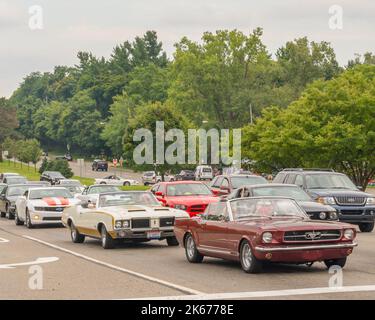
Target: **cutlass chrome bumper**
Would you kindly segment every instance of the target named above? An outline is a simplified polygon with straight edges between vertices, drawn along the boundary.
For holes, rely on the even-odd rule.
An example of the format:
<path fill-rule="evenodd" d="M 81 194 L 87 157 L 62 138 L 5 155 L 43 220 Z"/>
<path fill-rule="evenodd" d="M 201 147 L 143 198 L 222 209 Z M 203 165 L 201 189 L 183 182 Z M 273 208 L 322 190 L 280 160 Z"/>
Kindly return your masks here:
<path fill-rule="evenodd" d="M 289 251 L 310 250 L 331 249 L 339 249 L 352 248 L 358 246 L 358 243 L 352 243 L 333 244 L 329 245 L 316 245 L 300 246 L 272 247 L 261 247 L 259 246 L 255 247 L 255 250 L 261 252 L 272 252 Z"/>

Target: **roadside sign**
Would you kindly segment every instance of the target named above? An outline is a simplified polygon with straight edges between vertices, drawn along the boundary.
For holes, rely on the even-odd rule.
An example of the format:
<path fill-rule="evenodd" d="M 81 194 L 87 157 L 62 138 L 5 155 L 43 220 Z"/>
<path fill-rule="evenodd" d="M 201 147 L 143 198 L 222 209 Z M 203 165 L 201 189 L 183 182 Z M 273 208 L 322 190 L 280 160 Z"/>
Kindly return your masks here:
<path fill-rule="evenodd" d="M 122 169 L 124 161 L 124 160 L 122 156 L 119 161 L 120 166 Z"/>

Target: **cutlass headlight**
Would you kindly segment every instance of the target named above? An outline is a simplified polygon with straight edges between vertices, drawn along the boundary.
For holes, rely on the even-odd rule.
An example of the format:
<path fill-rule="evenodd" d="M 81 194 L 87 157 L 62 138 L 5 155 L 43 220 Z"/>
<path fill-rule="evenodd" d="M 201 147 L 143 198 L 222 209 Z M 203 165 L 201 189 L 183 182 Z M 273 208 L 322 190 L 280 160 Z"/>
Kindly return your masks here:
<path fill-rule="evenodd" d="M 349 240 L 353 240 L 354 236 L 354 231 L 351 229 L 345 229 L 344 232 L 344 238 Z"/>
<path fill-rule="evenodd" d="M 332 220 L 337 220 L 338 217 L 336 212 L 330 212 L 329 214 L 329 218 Z"/>
<path fill-rule="evenodd" d="M 124 220 L 122 223 L 122 227 L 125 228 L 130 228 L 130 221 L 128 220 Z"/>
<path fill-rule="evenodd" d="M 187 206 L 186 205 L 178 204 L 176 206 L 175 204 L 175 209 L 184 210 L 188 209 L 187 208 Z"/>
<path fill-rule="evenodd" d="M 366 204 L 369 205 L 375 205 L 375 197 L 371 197 L 367 198 Z"/>
<path fill-rule="evenodd" d="M 115 229 L 121 229 L 122 225 L 122 221 L 118 220 L 115 222 Z"/>
<path fill-rule="evenodd" d="M 268 232 L 264 232 L 266 233 L 263 233 L 262 237 L 262 241 L 265 243 L 271 243 L 272 241 L 272 237 L 273 239 L 272 233 Z"/>
<path fill-rule="evenodd" d="M 335 197 L 320 197 L 316 200 L 320 203 L 327 205 L 332 205 L 336 204 L 336 202 L 334 198 Z"/>
<path fill-rule="evenodd" d="M 321 220 L 325 220 L 327 216 L 328 215 L 324 212 L 320 212 L 319 217 Z"/>

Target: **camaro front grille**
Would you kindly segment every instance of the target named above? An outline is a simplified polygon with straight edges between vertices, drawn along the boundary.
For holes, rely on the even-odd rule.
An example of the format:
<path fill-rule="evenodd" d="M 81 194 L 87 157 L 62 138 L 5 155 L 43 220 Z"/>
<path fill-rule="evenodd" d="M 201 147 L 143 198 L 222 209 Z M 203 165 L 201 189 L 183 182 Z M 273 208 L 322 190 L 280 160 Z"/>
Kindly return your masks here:
<path fill-rule="evenodd" d="M 284 242 L 303 242 L 308 241 L 306 242 L 319 241 L 332 240 L 336 240 L 340 239 L 341 235 L 341 231 L 339 230 L 310 230 L 308 231 L 291 231 L 285 232 L 284 237 Z"/>
<path fill-rule="evenodd" d="M 132 219 L 132 229 L 136 229 L 149 228 L 150 226 L 150 220 L 148 219 Z"/>
<path fill-rule="evenodd" d="M 366 201 L 366 198 L 362 196 L 338 196 L 340 197 L 336 197 L 336 202 L 340 205 L 364 205 Z"/>
<path fill-rule="evenodd" d="M 35 207 L 36 212 L 37 211 L 54 212 L 63 212 L 64 208 L 65 207 Z"/>

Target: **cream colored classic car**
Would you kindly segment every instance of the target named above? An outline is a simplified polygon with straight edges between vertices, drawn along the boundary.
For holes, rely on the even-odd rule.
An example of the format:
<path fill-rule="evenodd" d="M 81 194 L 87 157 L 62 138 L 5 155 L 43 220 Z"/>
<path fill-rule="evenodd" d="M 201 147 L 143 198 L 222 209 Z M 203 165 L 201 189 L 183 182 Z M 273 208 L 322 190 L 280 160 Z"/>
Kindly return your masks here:
<path fill-rule="evenodd" d="M 117 192 L 103 193 L 99 195 L 96 203 L 91 202 L 81 199 L 81 203 L 64 211 L 62 217 L 63 224 L 70 229 L 71 238 L 74 243 L 83 243 L 86 236 L 101 239 L 102 247 L 106 249 L 113 248 L 117 240 L 127 240 L 141 242 L 153 240 L 166 240 L 169 246 L 174 246 L 178 245 L 174 232 L 174 223 L 176 219 L 189 219 L 189 215 L 184 211 L 171 208 L 163 207 L 151 192 L 139 191 L 127 191 L 123 192 Z"/>

